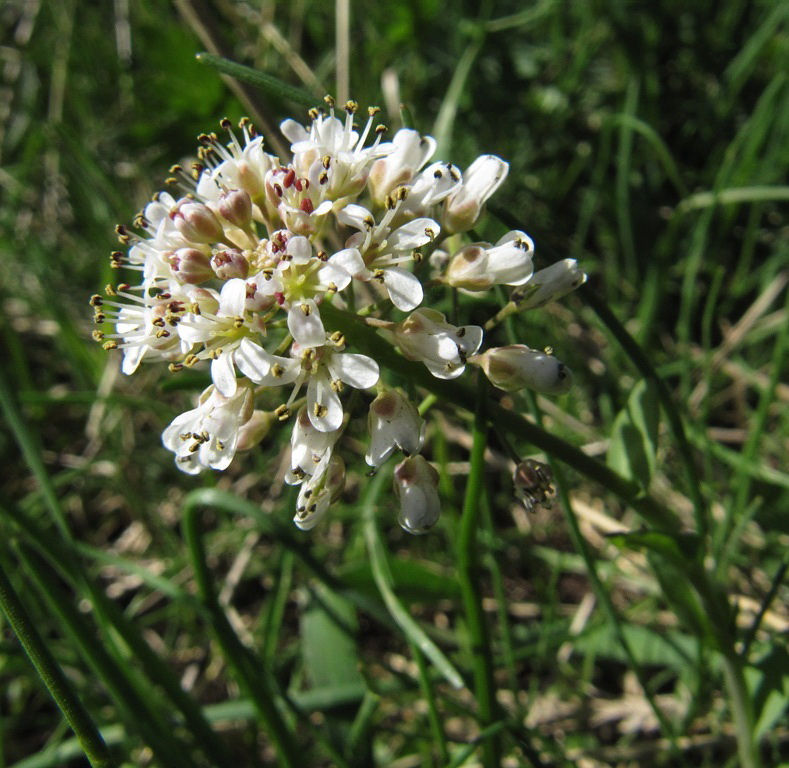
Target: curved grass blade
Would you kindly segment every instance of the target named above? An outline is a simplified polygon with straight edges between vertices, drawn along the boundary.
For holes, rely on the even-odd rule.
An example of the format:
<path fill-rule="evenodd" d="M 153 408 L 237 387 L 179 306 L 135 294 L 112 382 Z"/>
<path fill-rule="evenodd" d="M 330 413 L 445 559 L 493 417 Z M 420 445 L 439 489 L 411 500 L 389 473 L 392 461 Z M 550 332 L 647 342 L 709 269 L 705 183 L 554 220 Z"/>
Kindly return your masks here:
<path fill-rule="evenodd" d="M 384 481 L 390 478 L 387 472 L 381 471 L 369 489 L 363 507 L 363 515 L 365 522 L 365 536 L 371 560 L 373 576 L 386 606 L 397 624 L 409 640 L 430 660 L 445 679 L 456 689 L 462 689 L 465 684 L 463 678 L 445 655 L 411 616 L 394 593 L 392 576 L 389 566 L 386 551 L 375 518 L 375 506 L 383 489 Z"/>

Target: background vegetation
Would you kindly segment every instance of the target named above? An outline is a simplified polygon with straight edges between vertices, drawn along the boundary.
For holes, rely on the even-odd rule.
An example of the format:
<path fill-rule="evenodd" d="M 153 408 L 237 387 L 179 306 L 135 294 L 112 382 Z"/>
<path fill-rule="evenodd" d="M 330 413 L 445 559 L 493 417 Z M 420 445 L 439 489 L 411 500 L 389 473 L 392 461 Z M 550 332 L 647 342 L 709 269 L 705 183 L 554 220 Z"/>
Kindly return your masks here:
<path fill-rule="evenodd" d="M 102 766 L 98 727 L 116 764 L 169 766 L 372 765 L 748 766 L 789 764 L 786 552 L 789 533 L 788 285 L 789 275 L 789 4 L 783 0 L 449 2 L 392 0 L 351 4 L 350 94 L 363 105 L 382 104 L 389 128 L 399 128 L 401 100 L 415 128 L 439 137 L 442 156 L 465 168 L 481 152 L 497 153 L 512 165 L 483 234 L 494 238 L 513 222 L 535 238 L 538 266 L 576 257 L 591 277 L 583 291 L 539 313 L 518 317 L 496 337 L 552 346 L 575 371 L 576 387 L 559 400 L 519 396 L 504 403 L 601 463 L 556 462 L 560 503 L 528 516 L 512 496 L 510 454 L 544 457 L 525 433 L 509 440 L 461 407 L 435 402 L 428 455 L 441 469 L 444 514 L 433 534 L 416 539 L 399 530 L 385 470 L 374 481 L 364 475 L 364 418 L 350 428 L 345 451 L 356 451 L 344 499 L 310 535 L 291 528 L 293 499 L 279 481 L 287 437 L 284 431 L 219 475 L 183 476 L 159 442 L 162 428 L 187 406 L 196 378 L 179 390 L 153 365 L 127 380 L 90 336 L 89 296 L 113 278 L 106 256 L 116 245 L 112 227 L 131 218 L 162 184 L 171 163 L 190 157 L 196 134 L 248 113 L 274 137 L 279 120 L 305 110 L 197 63 L 195 52 L 213 50 L 320 96 L 335 91 L 334 6 L 317 2 L 11 0 L 1 5 L 0 86 L 0 397 L 5 424 L 0 436 L 0 593 L 5 611 L 0 652 L 0 767 L 86 766 L 83 751 L 16 637 L 35 647 L 50 688 L 85 706 L 69 713 Z M 471 318 L 485 320 L 501 296 L 470 303 Z M 650 517 L 652 499 L 671 517 Z"/>

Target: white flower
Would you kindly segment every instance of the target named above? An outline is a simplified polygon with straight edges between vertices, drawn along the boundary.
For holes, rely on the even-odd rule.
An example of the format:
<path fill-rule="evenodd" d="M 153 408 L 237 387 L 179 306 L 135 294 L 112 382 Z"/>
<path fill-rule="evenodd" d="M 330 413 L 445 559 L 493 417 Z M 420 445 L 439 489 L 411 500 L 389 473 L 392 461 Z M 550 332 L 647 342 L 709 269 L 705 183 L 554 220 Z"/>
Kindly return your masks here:
<path fill-rule="evenodd" d="M 423 288 L 418 278 L 399 265 L 414 262 L 414 251 L 435 239 L 439 231 L 438 223 L 428 218 L 418 218 L 394 229 L 389 227 L 402 199 L 392 201 L 392 206 L 377 225 L 372 214 L 362 206 L 354 204 L 347 205 L 338 215 L 340 222 L 356 228 L 360 233 L 351 237 L 345 245 L 358 249 L 367 268 L 366 272 L 356 276 L 361 279 L 374 280 L 382 285 L 395 306 L 403 311 L 410 311 L 419 305 L 423 298 Z"/>
<path fill-rule="evenodd" d="M 463 185 L 447 198 L 442 218 L 442 226 L 452 233 L 465 232 L 473 228 L 481 217 L 484 204 L 505 180 L 509 167 L 506 162 L 493 155 L 484 155 L 477 158 L 463 175 Z"/>
<path fill-rule="evenodd" d="M 291 458 L 290 469 L 286 475 L 285 479 L 289 484 L 294 485 L 301 483 L 306 476 L 312 476 L 323 458 L 330 452 L 339 436 L 339 431 L 330 432 L 320 431 L 314 426 L 310 418 L 307 406 L 303 406 L 298 412 L 291 435 Z"/>
<path fill-rule="evenodd" d="M 379 467 L 391 456 L 395 449 L 399 449 L 408 457 L 417 453 L 421 448 L 425 437 L 426 423 L 412 403 L 397 391 L 392 390 L 378 395 L 370 406 L 368 420 L 370 435 L 370 444 L 365 458 L 367 463 L 375 468 Z"/>
<path fill-rule="evenodd" d="M 253 414 L 254 402 L 251 384 L 242 382 L 232 397 L 223 397 L 213 385 L 204 391 L 196 408 L 180 415 L 166 428 L 162 436 L 163 446 L 176 454 L 176 463 L 179 469 L 189 474 L 196 474 L 207 468 L 222 470 L 230 464 L 236 452 L 240 427 L 248 421 Z"/>
<path fill-rule="evenodd" d="M 527 388 L 546 394 L 564 394 L 571 388 L 573 381 L 572 373 L 568 367 L 551 354 L 532 349 L 525 345 L 516 344 L 502 347 L 488 349 L 484 353 L 471 358 L 469 362 L 481 367 L 492 384 L 501 389 L 509 392 Z"/>
<path fill-rule="evenodd" d="M 179 335 L 179 326 L 188 305 L 192 304 L 197 296 L 206 293 L 202 289 L 186 286 L 177 296 L 167 292 L 152 296 L 145 294 L 138 296 L 126 290 L 113 290 L 110 299 L 95 295 L 90 299 L 95 311 L 94 319 L 98 324 L 107 321 L 114 324 L 116 332 L 108 334 L 97 330 L 93 332 L 94 339 L 104 343 L 104 349 L 123 349 L 122 372 L 128 375 L 132 374 L 143 360 L 175 360 L 189 352 L 193 343 Z M 124 298 L 126 303 L 117 302 L 114 298 Z"/>
<path fill-rule="evenodd" d="M 586 274 L 581 271 L 575 259 L 565 259 L 535 273 L 526 285 L 513 293 L 512 300 L 517 303 L 519 311 L 538 308 L 561 298 L 585 283 L 587 278 Z"/>
<path fill-rule="evenodd" d="M 342 458 L 328 451 L 316 468 L 314 474 L 302 485 L 297 499 L 296 512 L 294 519 L 295 524 L 302 530 L 308 530 L 314 527 L 332 502 L 338 498 L 344 488 L 345 478 L 345 466 Z"/>
<path fill-rule="evenodd" d="M 373 200 L 378 206 L 383 206 L 388 195 L 397 187 L 411 182 L 414 176 L 432 156 L 437 146 L 436 140 L 429 136 L 421 136 L 418 132 L 411 129 L 404 128 L 397 131 L 391 142 L 392 150 L 390 154 L 374 162 L 369 173 L 368 186 Z"/>
<path fill-rule="evenodd" d="M 437 489 L 439 478 L 438 473 L 420 454 L 407 459 L 397 466 L 394 473 L 394 491 L 400 502 L 399 524 L 408 532 L 414 534 L 426 533 L 434 526 L 440 515 L 441 508 Z"/>
<path fill-rule="evenodd" d="M 317 168 L 326 175 L 324 183 L 334 199 L 359 193 L 366 183 L 370 162 L 392 151 L 392 144 L 381 145 L 380 141 L 383 131 L 381 125 L 375 132 L 377 137 L 369 148 L 364 145 L 372 129 L 373 121 L 379 110 L 375 108 L 368 109 L 368 120 L 360 136 L 353 128 L 353 119 L 359 105 L 351 101 L 345 104 L 346 117 L 344 122 L 334 116 L 334 101 L 327 99 L 330 109 L 328 116 L 316 110 L 311 111 L 312 122 L 309 131 L 294 120 L 285 120 L 280 127 L 282 132 L 292 143 L 291 147 L 294 157 L 294 166 L 303 177 Z"/>
<path fill-rule="evenodd" d="M 423 308 L 414 312 L 401 323 L 397 325 L 394 332 L 397 343 L 407 359 L 422 361 L 435 377 L 445 379 L 452 379 L 462 374 L 468 357 L 478 350 L 482 342 L 483 332 L 481 328 L 473 325 L 457 327 L 447 323 L 444 315 L 436 310 Z"/>
<path fill-rule="evenodd" d="M 201 157 L 207 167 L 200 176 L 196 191 L 200 199 L 216 202 L 224 189 L 239 189 L 249 194 L 253 202 L 259 205 L 264 204 L 265 193 L 264 182 L 266 175 L 271 168 L 279 166 L 279 159 L 264 152 L 263 136 L 254 136 L 249 121 L 242 121 L 243 145 L 229 128 L 229 123 L 223 122 L 223 127 L 229 132 L 231 140 L 227 146 L 221 144 L 215 135 L 206 135 L 201 137 L 206 145 Z"/>

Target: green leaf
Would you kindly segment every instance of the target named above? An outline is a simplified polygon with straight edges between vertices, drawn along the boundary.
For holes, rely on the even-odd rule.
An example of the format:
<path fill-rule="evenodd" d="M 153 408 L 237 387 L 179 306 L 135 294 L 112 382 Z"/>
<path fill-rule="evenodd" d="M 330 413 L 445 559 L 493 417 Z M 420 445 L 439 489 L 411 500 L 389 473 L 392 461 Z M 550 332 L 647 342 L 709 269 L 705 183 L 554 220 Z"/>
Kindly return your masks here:
<path fill-rule="evenodd" d="M 359 670 L 360 660 L 355 636 L 358 629 L 355 609 L 348 601 L 322 585 L 316 585 L 301 621 L 302 648 L 306 671 L 313 688 L 334 687 L 341 688 L 355 682 L 362 685 L 364 681 Z"/>
<path fill-rule="evenodd" d="M 659 403 L 653 385 L 643 379 L 635 386 L 628 399 L 627 405 L 617 416 L 613 425 L 611 442 L 607 457 L 607 465 L 623 476 L 636 481 L 646 488 L 656 468 L 656 451 L 659 421 Z"/>
<path fill-rule="evenodd" d="M 213 68 L 221 73 L 247 82 L 263 91 L 267 94 L 276 98 L 309 107 L 314 107 L 319 100 L 309 93 L 286 83 L 275 77 L 246 66 L 207 52 L 201 52 L 196 55 L 197 61 Z"/>
<path fill-rule="evenodd" d="M 613 534 L 607 537 L 611 541 L 619 548 L 640 551 L 646 551 L 656 554 L 680 568 L 687 566 L 689 562 L 698 562 L 701 555 L 701 540 L 698 535 L 691 533 L 669 534 L 656 531 L 637 531 L 637 532 Z"/>
<path fill-rule="evenodd" d="M 757 720 L 755 728 L 757 739 L 761 739 L 764 735 L 771 731 L 778 722 L 789 711 L 789 653 L 784 646 L 774 645 L 770 652 L 754 665 L 747 668 L 745 672 L 749 687 L 752 691 Z"/>

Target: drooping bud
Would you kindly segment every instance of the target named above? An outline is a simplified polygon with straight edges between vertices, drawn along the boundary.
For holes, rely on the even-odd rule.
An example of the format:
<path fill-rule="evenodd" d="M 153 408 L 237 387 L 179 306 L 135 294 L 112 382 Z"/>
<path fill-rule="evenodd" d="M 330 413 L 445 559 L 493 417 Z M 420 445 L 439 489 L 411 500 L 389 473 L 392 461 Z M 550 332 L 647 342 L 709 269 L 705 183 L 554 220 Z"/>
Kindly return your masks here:
<path fill-rule="evenodd" d="M 453 287 L 474 291 L 486 290 L 494 285 L 522 285 L 531 279 L 533 273 L 532 256 L 534 248 L 531 238 L 521 231 L 512 231 L 500 239 L 494 247 L 484 243 L 473 244 L 463 248 L 452 257 L 446 273 L 446 282 Z"/>
<path fill-rule="evenodd" d="M 397 391 L 392 390 L 378 395 L 370 406 L 368 421 L 371 438 L 370 445 L 365 458 L 367 463 L 376 468 L 381 466 L 396 449 L 400 449 L 407 457 L 417 453 L 421 448 L 425 437 L 426 423 L 412 403 Z"/>
<path fill-rule="evenodd" d="M 229 222 L 240 229 L 245 230 L 249 228 L 252 220 L 252 201 L 250 195 L 242 190 L 234 189 L 223 192 L 220 196 L 218 202 L 218 208 L 221 215 Z"/>
<path fill-rule="evenodd" d="M 399 524 L 408 532 L 414 534 L 426 533 L 434 526 L 440 515 L 440 501 L 437 489 L 439 480 L 438 473 L 420 454 L 407 459 L 397 466 L 394 473 L 394 491 L 400 502 Z"/>
<path fill-rule="evenodd" d="M 532 512 L 536 506 L 541 505 L 550 509 L 553 501 L 548 497 L 554 493 L 552 485 L 552 473 L 548 465 L 533 459 L 528 459 L 517 465 L 513 475 L 514 490 L 516 495 L 521 501 L 528 512 Z"/>
<path fill-rule="evenodd" d="M 584 284 L 587 278 L 586 274 L 580 270 L 575 259 L 564 259 L 534 274 L 528 284 L 513 292 L 511 299 L 517 304 L 519 310 L 525 310 L 538 308 L 557 300 Z"/>
<path fill-rule="evenodd" d="M 179 231 L 186 239 L 199 243 L 212 243 L 221 241 L 224 235 L 222 226 L 216 216 L 210 208 L 204 204 L 187 198 L 182 198 L 170 212 L 170 217 Z"/>
<path fill-rule="evenodd" d="M 201 251 L 193 248 L 180 248 L 171 254 L 168 260 L 173 274 L 181 283 L 198 284 L 206 281 L 214 277 L 209 256 Z"/>
<path fill-rule="evenodd" d="M 509 167 L 508 163 L 493 155 L 484 155 L 477 158 L 463 175 L 463 182 L 461 187 L 447 198 L 441 222 L 442 229 L 455 233 L 466 232 L 476 225 L 482 214 L 484 204 L 505 180 Z"/>
<path fill-rule="evenodd" d="M 570 369 L 551 354 L 532 349 L 525 345 L 517 344 L 488 349 L 482 354 L 469 359 L 470 363 L 480 366 L 492 384 L 500 389 L 510 392 L 526 388 L 546 394 L 564 394 L 572 387 L 573 379 Z"/>
<path fill-rule="evenodd" d="M 482 342 L 483 332 L 480 327 L 473 325 L 457 327 L 447 323 L 444 315 L 436 310 L 422 308 L 417 310 L 395 327 L 394 332 L 397 343 L 407 359 L 422 361 L 435 377 L 445 379 L 452 379 L 462 374 L 468 356 L 473 355 L 479 348 Z"/>
<path fill-rule="evenodd" d="M 211 260 L 211 265 L 216 276 L 224 280 L 236 278 L 246 279 L 249 272 L 249 263 L 243 252 L 237 249 L 224 249 L 215 252 Z"/>

